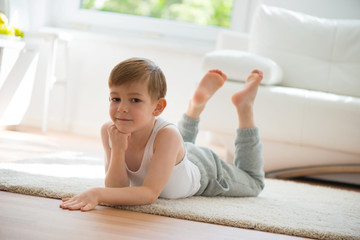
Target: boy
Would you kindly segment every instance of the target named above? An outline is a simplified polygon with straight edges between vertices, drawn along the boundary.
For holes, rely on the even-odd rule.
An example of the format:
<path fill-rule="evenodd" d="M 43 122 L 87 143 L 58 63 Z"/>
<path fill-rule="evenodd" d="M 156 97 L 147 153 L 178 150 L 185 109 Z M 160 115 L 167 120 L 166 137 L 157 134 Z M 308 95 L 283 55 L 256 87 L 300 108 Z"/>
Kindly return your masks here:
<path fill-rule="evenodd" d="M 112 121 L 104 124 L 101 130 L 102 141 L 105 152 L 105 188 L 93 188 L 71 198 L 64 199 L 60 207 L 66 209 L 87 211 L 92 209 L 100 203 L 104 203 L 116 205 L 134 205 L 151 204 L 159 197 L 174 199 L 188 197 L 196 195 L 209 196 L 256 196 L 262 191 L 264 184 L 263 161 L 259 136 L 253 117 L 253 105 L 259 84 L 263 77 L 261 71 L 255 70 L 250 74 L 243 89 L 232 96 L 232 101 L 238 113 L 239 125 L 235 142 L 235 154 L 234 165 L 227 164 L 209 149 L 195 146 L 194 144 L 198 129 L 199 117 L 209 99 L 224 83 L 227 79 L 226 75 L 219 70 L 211 70 L 203 77 L 190 102 L 186 113 L 181 120 L 178 128 L 158 116 L 162 113 L 166 106 L 166 80 L 161 70 L 150 60 L 138 58 L 131 58 L 120 63 L 113 69 L 109 77 L 110 101 L 109 113 Z"/>

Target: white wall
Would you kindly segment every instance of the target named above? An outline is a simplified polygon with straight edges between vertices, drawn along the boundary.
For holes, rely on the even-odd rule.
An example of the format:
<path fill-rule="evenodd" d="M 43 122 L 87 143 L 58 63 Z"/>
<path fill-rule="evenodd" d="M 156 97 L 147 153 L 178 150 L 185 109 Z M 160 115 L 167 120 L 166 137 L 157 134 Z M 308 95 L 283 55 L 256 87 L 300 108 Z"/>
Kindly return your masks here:
<path fill-rule="evenodd" d="M 107 77 L 113 66 L 119 62 L 129 57 L 138 56 L 150 58 L 162 68 L 168 80 L 168 106 L 164 114 L 169 120 L 176 122 L 186 108 L 189 99 L 196 82 L 202 77 L 201 64 L 202 56 L 210 49 L 187 46 L 181 46 L 157 39 L 145 38 L 137 39 L 129 37 L 113 36 L 104 34 L 76 31 L 69 31 L 72 38 L 69 45 L 69 67 L 66 82 L 57 82 L 51 90 L 48 119 L 49 129 L 65 130 L 90 135 L 97 135 L 101 124 L 108 119 Z M 258 0 L 242 0 L 248 9 L 250 19 L 253 12 L 261 2 L 324 17 L 360 18 L 360 0 L 268 0 L 264 1 Z M 19 0 L 12 0 L 11 3 L 23 6 L 21 11 L 32 11 L 21 16 L 40 16 L 40 18 L 29 22 L 28 30 L 36 30 L 42 25 L 51 25 L 51 18 L 46 14 L 52 11 L 48 1 L 42 0 L 31 1 Z M 39 74 L 29 109 L 22 123 L 26 125 L 41 127 L 42 114 L 43 92 L 41 74 Z M 29 2 L 41 4 L 42 8 L 35 8 L 33 4 L 28 8 L 24 7 L 25 2 Z M 43 70 L 46 61 L 46 56 L 41 62 Z"/>

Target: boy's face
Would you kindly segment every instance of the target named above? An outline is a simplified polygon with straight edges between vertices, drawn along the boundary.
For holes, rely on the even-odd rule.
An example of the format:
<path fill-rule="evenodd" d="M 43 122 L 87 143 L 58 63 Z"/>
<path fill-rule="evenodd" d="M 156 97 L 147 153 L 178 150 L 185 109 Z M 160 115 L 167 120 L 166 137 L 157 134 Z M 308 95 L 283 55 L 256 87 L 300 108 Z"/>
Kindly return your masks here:
<path fill-rule="evenodd" d="M 157 107 L 157 101 L 153 101 L 148 91 L 148 87 L 146 83 L 129 83 L 118 86 L 114 86 L 110 87 L 110 98 L 109 96 L 110 104 L 109 112 L 112 120 L 120 132 L 127 133 L 131 133 L 142 128 L 146 126 L 150 123 L 154 116 L 154 113 Z"/>

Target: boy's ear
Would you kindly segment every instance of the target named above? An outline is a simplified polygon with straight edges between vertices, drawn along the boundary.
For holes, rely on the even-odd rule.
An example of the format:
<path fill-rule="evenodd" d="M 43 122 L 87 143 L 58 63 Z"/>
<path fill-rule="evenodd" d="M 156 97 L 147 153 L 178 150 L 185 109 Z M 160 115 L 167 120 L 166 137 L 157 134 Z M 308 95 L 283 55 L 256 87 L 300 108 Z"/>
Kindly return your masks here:
<path fill-rule="evenodd" d="M 161 99 L 157 100 L 157 104 L 155 109 L 153 113 L 154 116 L 159 116 L 163 111 L 167 105 L 167 103 L 165 99 L 163 98 L 159 98 Z"/>

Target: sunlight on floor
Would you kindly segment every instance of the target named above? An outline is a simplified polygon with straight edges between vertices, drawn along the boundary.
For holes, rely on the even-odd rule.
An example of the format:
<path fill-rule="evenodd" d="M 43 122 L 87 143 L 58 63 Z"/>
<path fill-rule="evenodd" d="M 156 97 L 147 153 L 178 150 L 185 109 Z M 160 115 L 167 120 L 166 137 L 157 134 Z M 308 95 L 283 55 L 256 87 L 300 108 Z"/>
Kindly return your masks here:
<path fill-rule="evenodd" d="M 105 177 L 104 171 L 103 160 L 101 159 L 85 156 L 81 153 L 75 152 L 56 152 L 58 153 L 48 154 L 44 156 L 36 158 L 29 158 L 29 159 L 11 162 L 0 163 L 1 168 L 14 171 L 37 175 L 50 176 L 56 177 L 71 178 L 83 178 L 96 179 Z"/>

